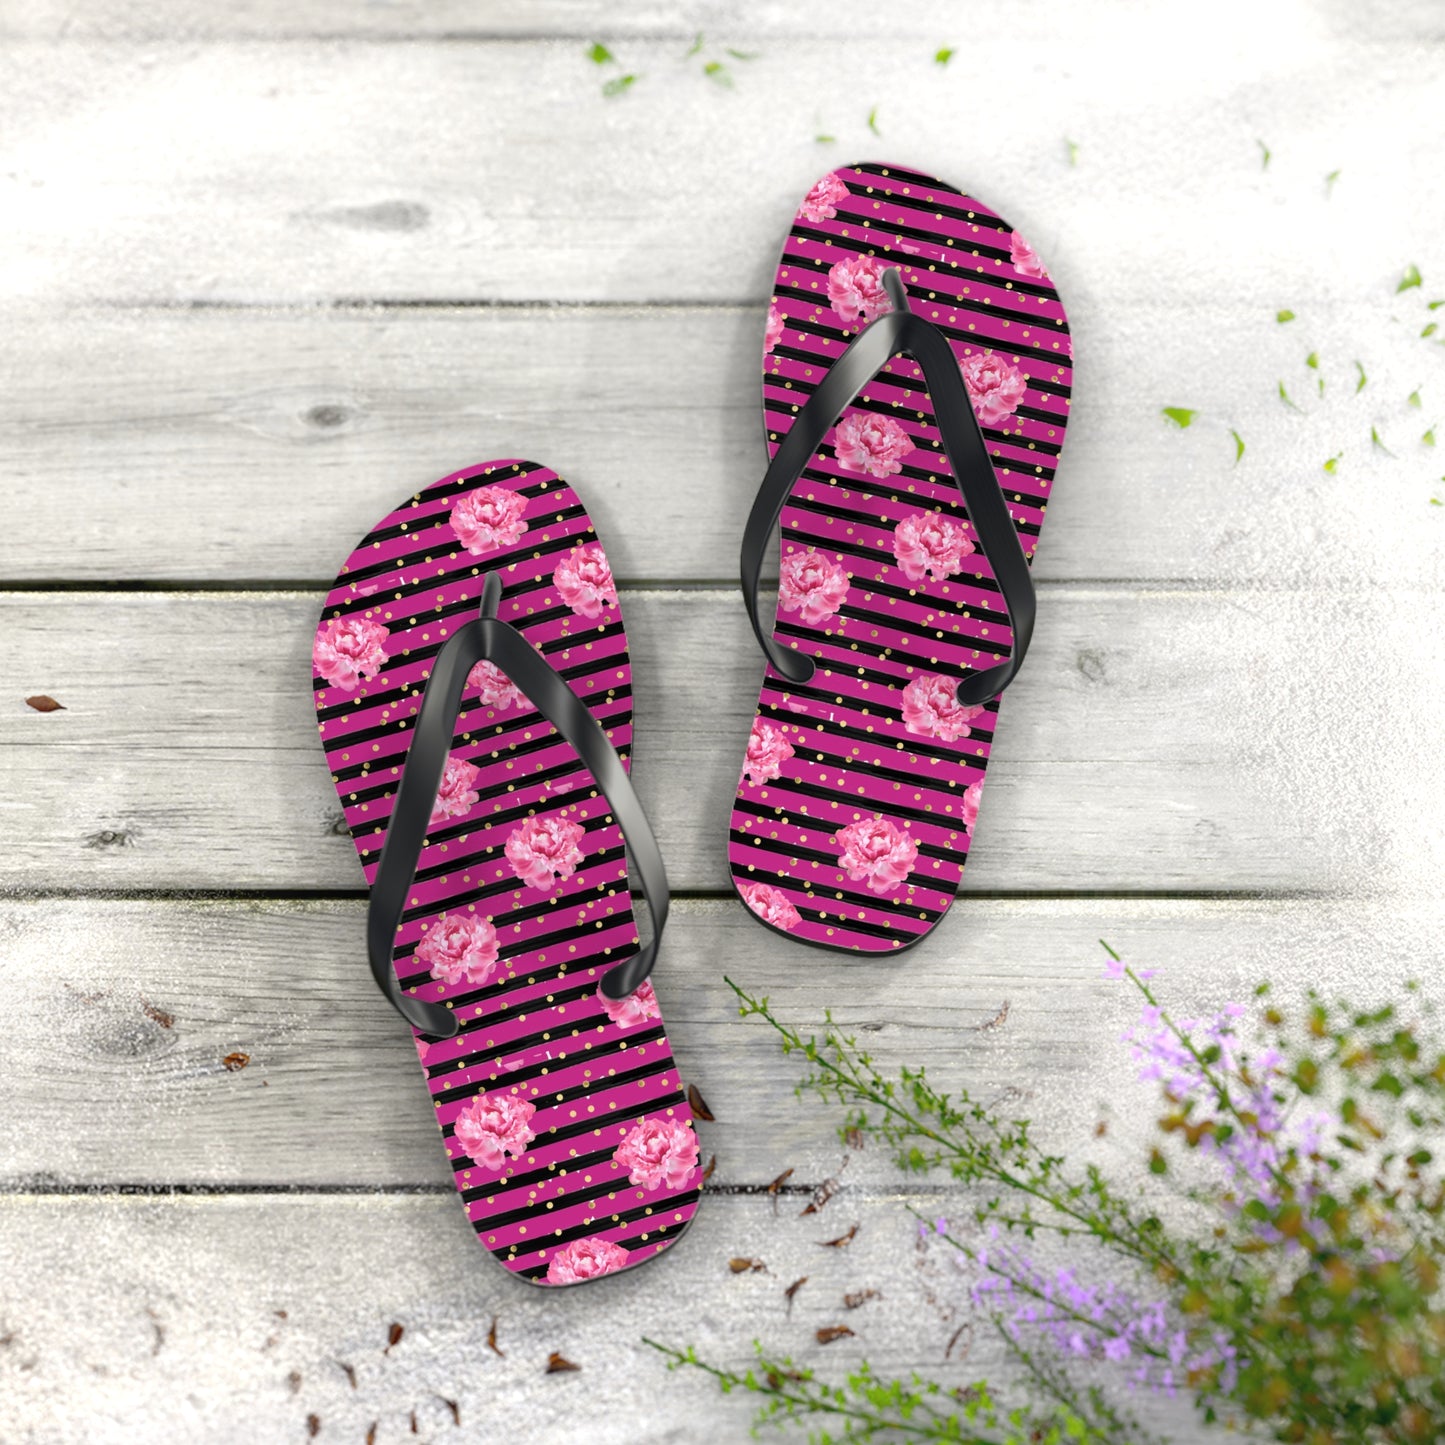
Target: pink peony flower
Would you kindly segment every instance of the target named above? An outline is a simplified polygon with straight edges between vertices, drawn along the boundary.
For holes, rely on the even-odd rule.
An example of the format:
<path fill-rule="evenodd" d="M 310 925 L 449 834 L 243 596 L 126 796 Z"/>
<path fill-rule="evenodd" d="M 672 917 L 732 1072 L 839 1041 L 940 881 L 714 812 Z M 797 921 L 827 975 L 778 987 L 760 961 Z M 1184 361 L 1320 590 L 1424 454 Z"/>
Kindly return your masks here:
<path fill-rule="evenodd" d="M 498 958 L 497 934 L 490 920 L 476 915 L 458 914 L 445 916 L 433 923 L 415 950 L 415 956 L 430 967 L 431 976 L 451 986 L 463 982 L 479 987 L 485 984 L 495 969 Z"/>
<path fill-rule="evenodd" d="M 660 1011 L 651 982 L 645 980 L 634 992 L 619 1000 L 614 1000 L 604 993 L 599 985 L 598 995 L 611 1023 L 623 1029 L 633 1028 L 649 1019 L 660 1019 Z"/>
<path fill-rule="evenodd" d="M 558 563 L 553 575 L 553 580 L 563 599 L 574 613 L 589 618 L 599 617 L 606 602 L 617 606 L 618 600 L 612 573 L 603 548 L 598 543 L 574 548 Z"/>
<path fill-rule="evenodd" d="M 465 816 L 479 800 L 479 794 L 472 787 L 480 772 L 476 766 L 449 753 L 429 822 L 433 826 L 448 818 Z"/>
<path fill-rule="evenodd" d="M 975 551 L 963 525 L 932 511 L 918 511 L 903 519 L 894 530 L 893 552 L 905 577 L 911 581 L 921 580 L 926 574 L 938 581 L 961 571 L 961 559 Z"/>
<path fill-rule="evenodd" d="M 698 1162 L 698 1142 L 692 1129 L 675 1118 L 646 1117 L 628 1134 L 614 1153 L 614 1160 L 629 1172 L 629 1183 L 652 1190 L 664 1184 L 673 1190 L 682 1189 L 690 1181 Z"/>
<path fill-rule="evenodd" d="M 783 315 L 775 305 L 770 305 L 765 330 L 765 336 L 764 355 L 772 354 L 777 343 L 782 337 L 785 323 Z"/>
<path fill-rule="evenodd" d="M 1037 278 L 1043 277 L 1047 274 L 1037 253 L 1016 229 L 1010 235 L 1010 261 L 1019 275 Z"/>
<path fill-rule="evenodd" d="M 846 571 L 815 549 L 804 552 L 791 552 L 784 556 L 780 565 L 779 594 L 782 607 L 785 612 L 801 611 L 801 620 L 810 625 L 817 625 L 831 618 L 843 604 L 848 594 L 849 580 Z"/>
<path fill-rule="evenodd" d="M 902 471 L 901 460 L 915 449 L 913 441 L 903 426 L 893 418 L 855 411 L 837 424 L 835 435 L 835 449 L 839 464 L 852 472 L 860 472 L 882 478 Z"/>
<path fill-rule="evenodd" d="M 965 791 L 961 807 L 961 816 L 964 827 L 971 832 L 977 820 L 983 782 L 979 780 L 968 787 Z"/>
<path fill-rule="evenodd" d="M 471 555 L 479 555 L 515 544 L 528 529 L 523 519 L 528 500 L 518 492 L 502 486 L 487 486 L 461 496 L 450 515 L 450 524 Z"/>
<path fill-rule="evenodd" d="M 363 676 L 374 677 L 384 669 L 387 659 L 385 644 L 389 636 L 388 628 L 374 621 L 359 617 L 338 617 L 328 622 L 318 631 L 313 644 L 313 665 L 316 672 L 330 684 L 348 692 L 355 690 Z"/>
<path fill-rule="evenodd" d="M 914 678 L 904 689 L 902 700 L 902 713 L 907 731 L 914 734 L 951 741 L 970 736 L 969 723 L 985 711 L 982 705 L 963 706 L 958 702 L 958 680 L 934 675 L 925 675 Z"/>
<path fill-rule="evenodd" d="M 773 886 L 761 883 L 755 883 L 742 886 L 741 893 L 746 906 L 765 922 L 785 931 L 790 931 L 798 925 L 801 920 L 800 914 L 784 893 Z"/>
<path fill-rule="evenodd" d="M 584 855 L 578 844 L 585 834 L 580 825 L 561 814 L 529 817 L 510 834 L 505 845 L 506 856 L 517 877 L 525 886 L 551 893 L 557 881 L 570 878 Z"/>
<path fill-rule="evenodd" d="M 558 1285 L 573 1284 L 614 1272 L 625 1267 L 630 1254 L 626 1248 L 598 1237 L 590 1237 L 573 1241 L 553 1255 L 545 1277 L 547 1284 Z"/>
<path fill-rule="evenodd" d="M 837 831 L 832 837 L 841 849 L 841 863 L 849 878 L 855 881 L 864 881 L 869 890 L 880 895 L 893 892 L 911 873 L 919 848 L 907 831 L 899 829 L 889 820 L 876 816 L 855 822 Z"/>
<path fill-rule="evenodd" d="M 476 691 L 482 704 L 503 712 L 514 707 L 525 709 L 529 704 L 524 695 L 497 665 L 486 660 L 477 663 L 468 674 L 467 688 Z"/>
<path fill-rule="evenodd" d="M 807 194 L 798 211 L 799 218 L 814 224 L 837 217 L 837 204 L 846 199 L 849 193 L 846 183 L 835 173 L 829 173 L 816 182 Z"/>
<path fill-rule="evenodd" d="M 830 305 L 845 323 L 861 317 L 866 324 L 892 309 L 881 279 L 889 267 L 875 256 L 857 255 L 838 262 L 831 267 L 827 279 L 827 292 Z"/>
<path fill-rule="evenodd" d="M 750 784 L 756 786 L 779 777 L 784 763 L 794 756 L 794 749 L 780 729 L 761 718 L 754 719 L 747 745 L 744 771 Z"/>
<path fill-rule="evenodd" d="M 536 1136 L 530 1124 L 536 1109 L 532 1103 L 508 1092 L 483 1093 L 475 1097 L 458 1115 L 454 1123 L 454 1136 L 475 1164 L 482 1168 L 497 1170 L 503 1167 L 506 1156 L 519 1157 Z"/>
<path fill-rule="evenodd" d="M 967 390 L 981 425 L 988 427 L 996 426 L 1014 413 L 1026 396 L 1027 379 L 1023 371 L 998 354 L 991 352 L 975 352 L 966 357 L 960 365 Z"/>

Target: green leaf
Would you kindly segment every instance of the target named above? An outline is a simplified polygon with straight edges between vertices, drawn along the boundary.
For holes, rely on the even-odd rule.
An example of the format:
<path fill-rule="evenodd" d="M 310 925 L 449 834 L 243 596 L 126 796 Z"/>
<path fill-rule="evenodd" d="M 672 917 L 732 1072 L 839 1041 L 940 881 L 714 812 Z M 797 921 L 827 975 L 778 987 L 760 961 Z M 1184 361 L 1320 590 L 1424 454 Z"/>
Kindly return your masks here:
<path fill-rule="evenodd" d="M 1421 408 L 1422 403 L 1418 386 L 1407 398 L 1407 403 L 1416 408 Z"/>
<path fill-rule="evenodd" d="M 697 32 L 691 45 L 684 55 L 684 59 L 689 58 L 700 52 L 703 47 L 704 41 L 704 36 L 702 31 Z"/>
<path fill-rule="evenodd" d="M 635 83 L 638 77 L 630 73 L 611 79 L 602 86 L 602 94 L 606 97 L 611 98 L 623 94 Z"/>
<path fill-rule="evenodd" d="M 725 53 L 737 60 L 744 62 L 749 62 L 761 57 L 761 52 L 746 52 L 729 47 Z"/>
<path fill-rule="evenodd" d="M 1356 360 L 1353 364 L 1357 370 L 1358 376 L 1357 384 L 1355 390 L 1356 394 L 1363 390 L 1367 383 L 1367 375 L 1361 363 Z"/>
<path fill-rule="evenodd" d="M 1180 407 L 1165 407 L 1161 409 L 1163 415 L 1181 429 L 1189 427 L 1197 415 L 1197 411 Z"/>
<path fill-rule="evenodd" d="M 1235 443 L 1236 448 L 1235 465 L 1240 461 L 1245 453 L 1245 444 L 1239 433 L 1235 430 L 1231 429 L 1230 433 Z"/>
<path fill-rule="evenodd" d="M 600 65 L 615 62 L 615 57 L 607 47 L 600 42 L 595 42 L 588 52 L 588 58 L 595 64 Z"/>
<path fill-rule="evenodd" d="M 1285 324 L 1295 319 L 1295 314 L 1292 310 L 1286 309 L 1277 310 L 1276 319 L 1277 323 L 1281 324 Z"/>
<path fill-rule="evenodd" d="M 1445 502 L 1436 497 L 1433 497 L 1428 500 L 1430 505 L 1438 507 L 1445 506 Z"/>
<path fill-rule="evenodd" d="M 703 73 L 716 83 L 726 87 L 732 87 L 734 83 L 731 75 L 726 66 L 717 61 L 708 61 L 703 68 Z"/>
<path fill-rule="evenodd" d="M 1315 370 L 1319 370 L 1319 361 L 1317 352 L 1311 352 L 1306 359 L 1306 366 Z"/>
<path fill-rule="evenodd" d="M 1445 299 L 1428 302 L 1426 308 L 1433 312 L 1445 306 Z"/>
<path fill-rule="evenodd" d="M 828 134 L 819 134 L 814 137 L 815 143 L 827 145 L 831 145 L 836 143 L 836 137 Z"/>
<path fill-rule="evenodd" d="M 1154 1147 L 1151 1151 L 1148 1167 L 1151 1174 L 1162 1175 L 1166 1173 L 1168 1169 L 1167 1161 L 1163 1155 L 1158 1149 Z"/>
<path fill-rule="evenodd" d="M 1336 474 L 1339 462 L 1344 453 L 1338 453 L 1323 464 L 1323 470 L 1328 474 L 1332 475 Z"/>
<path fill-rule="evenodd" d="M 867 124 L 870 131 L 875 135 L 881 135 L 877 123 L 878 108 L 875 106 L 869 113 L 867 120 Z"/>
<path fill-rule="evenodd" d="M 1396 294 L 1412 288 L 1418 288 L 1422 286 L 1422 277 L 1417 265 L 1412 263 L 1405 272 L 1396 289 Z"/>
<path fill-rule="evenodd" d="M 1326 193 L 1327 199 L 1331 196 L 1333 188 L 1338 179 L 1341 174 L 1341 169 L 1337 168 L 1326 175 L 1325 180 Z"/>
<path fill-rule="evenodd" d="M 1080 150 L 1080 146 L 1072 140 L 1066 138 L 1065 142 L 1067 153 L 1068 163 L 1070 167 L 1077 167 Z"/>
<path fill-rule="evenodd" d="M 1271 159 L 1271 153 L 1270 149 L 1263 140 L 1257 140 L 1257 144 L 1260 150 L 1262 157 L 1262 170 L 1267 170 Z"/>
<path fill-rule="evenodd" d="M 1436 441 L 1434 429 L 1433 427 L 1424 433 L 1421 438 L 1422 444 L 1432 447 L 1436 446 Z"/>
<path fill-rule="evenodd" d="M 941 66 L 947 66 L 955 53 L 953 48 L 949 47 L 943 47 L 936 52 L 934 57 L 935 63 Z"/>
<path fill-rule="evenodd" d="M 1302 410 L 1290 397 L 1282 380 L 1278 381 L 1278 395 L 1280 400 L 1287 406 L 1294 410 L 1298 411 Z"/>
<path fill-rule="evenodd" d="M 1373 445 L 1387 454 L 1393 457 L 1394 455 L 1389 449 L 1380 435 L 1377 427 L 1372 424 L 1371 431 L 1371 441 Z"/>
<path fill-rule="evenodd" d="M 1434 322 L 1429 322 L 1422 330 L 1420 334 L 1421 338 L 1427 338 L 1434 334 L 1438 328 L 1438 323 Z"/>

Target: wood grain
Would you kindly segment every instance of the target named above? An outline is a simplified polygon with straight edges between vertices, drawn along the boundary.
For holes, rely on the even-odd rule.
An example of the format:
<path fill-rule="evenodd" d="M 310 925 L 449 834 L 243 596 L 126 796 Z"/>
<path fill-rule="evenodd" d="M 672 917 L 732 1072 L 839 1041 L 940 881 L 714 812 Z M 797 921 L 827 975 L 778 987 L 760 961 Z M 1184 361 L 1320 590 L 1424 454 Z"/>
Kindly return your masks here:
<path fill-rule="evenodd" d="M 966 890 L 1430 890 L 1445 846 L 1445 767 L 1433 745 L 1445 599 L 1433 594 L 1230 593 L 1065 587 L 1045 588 L 1031 661 L 1005 703 Z M 48 889 L 358 889 L 361 879 L 314 732 L 308 654 L 319 598 L 302 594 L 15 594 L 4 600 L 15 695 L 0 724 L 9 770 L 9 886 Z M 730 591 L 629 593 L 624 600 L 637 696 L 636 779 L 679 890 L 728 890 L 722 839 L 761 673 L 746 622 Z M 1361 707 L 1350 669 L 1366 657 L 1389 714 Z M 1380 633 L 1381 615 L 1411 615 L 1419 633 Z M 67 709 L 41 716 L 21 700 L 43 691 Z"/>
<path fill-rule="evenodd" d="M 280 903 L 43 900 L 0 904 L 0 983 L 13 1004 L 0 1039 L 0 1190 L 132 1187 L 451 1187 L 408 1033 L 373 987 L 364 963 L 363 904 L 344 902 Z M 1088 1146 L 1096 1120 L 1112 1125 L 1103 1162 L 1121 1170 L 1151 1116 L 1152 1093 L 1137 1084 L 1119 1035 L 1139 1006 L 1126 987 L 1103 980 L 1100 936 L 1137 964 L 1160 969 L 1160 991 L 1181 1016 L 1215 1009 L 1268 975 L 1283 1000 L 1307 984 L 1364 1004 L 1405 978 L 1429 976 L 1442 907 L 1156 900 L 1033 901 L 969 900 L 919 948 L 886 967 L 826 958 L 762 933 L 735 902 L 680 900 L 654 980 L 683 1073 L 700 1087 L 716 1119 L 702 1128 L 704 1157 L 716 1154 L 715 1186 L 760 1188 L 790 1168 L 792 1186 L 806 1192 L 840 1169 L 839 1110 L 793 1095 L 802 1071 L 763 1022 L 740 1020 L 725 974 L 755 995 L 768 994 L 779 1018 L 811 1032 L 830 1009 L 840 1028 L 859 1033 L 885 1069 L 924 1063 L 938 1081 L 1034 1119 L 1044 1139 L 1073 1153 Z M 890 1186 L 900 1177 L 888 1158 L 855 1149 L 839 1177 L 850 1185 Z M 250 1056 L 245 1069 L 230 1073 L 221 1061 L 237 1051 Z"/>

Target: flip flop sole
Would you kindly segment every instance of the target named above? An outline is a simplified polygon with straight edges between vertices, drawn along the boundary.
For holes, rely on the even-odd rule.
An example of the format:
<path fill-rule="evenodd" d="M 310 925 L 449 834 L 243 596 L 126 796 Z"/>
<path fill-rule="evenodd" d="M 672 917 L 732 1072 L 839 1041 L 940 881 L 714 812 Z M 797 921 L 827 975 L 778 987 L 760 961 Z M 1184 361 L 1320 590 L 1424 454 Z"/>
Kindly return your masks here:
<path fill-rule="evenodd" d="M 767 669 L 730 822 L 729 857 L 733 887 L 762 922 L 796 939 L 837 950 L 898 953 L 927 934 L 946 912 L 959 886 L 979 806 L 999 705 L 960 709 L 950 679 L 1008 658 L 1012 636 L 997 584 L 970 526 L 916 361 L 896 355 L 853 400 L 792 490 L 781 517 L 782 562 L 775 639 L 814 657 L 818 671 L 802 687 Z M 880 278 L 899 267 L 912 309 L 944 332 L 959 362 L 1024 551 L 1033 560 L 1068 421 L 1072 371 L 1067 317 L 1037 255 L 998 214 L 942 181 L 891 166 L 865 164 L 832 171 L 808 192 L 785 243 L 770 307 L 762 365 L 765 427 L 770 458 L 808 397 L 862 326 L 890 307 Z"/>
<path fill-rule="evenodd" d="M 694 1125 L 650 983 L 618 1004 L 599 995 L 600 980 L 637 942 L 622 834 L 577 754 L 490 663 L 480 663 L 469 678 L 445 773 L 396 941 L 394 965 L 402 989 L 455 1011 L 461 1030 L 449 1041 L 415 1040 L 457 1186 L 477 1236 L 511 1273 L 537 1284 L 571 1284 L 638 1264 L 672 1245 L 695 1213 L 702 1183 Z M 627 765 L 632 735 L 632 688 L 625 632 L 607 561 L 581 500 L 556 474 L 531 462 L 507 460 L 459 471 L 416 494 L 380 522 L 349 557 L 326 601 L 315 643 L 315 696 L 321 739 L 368 884 L 372 884 L 432 660 L 453 630 L 477 615 L 484 575 L 499 573 L 505 588 L 499 616 L 522 632 L 586 703 Z"/>

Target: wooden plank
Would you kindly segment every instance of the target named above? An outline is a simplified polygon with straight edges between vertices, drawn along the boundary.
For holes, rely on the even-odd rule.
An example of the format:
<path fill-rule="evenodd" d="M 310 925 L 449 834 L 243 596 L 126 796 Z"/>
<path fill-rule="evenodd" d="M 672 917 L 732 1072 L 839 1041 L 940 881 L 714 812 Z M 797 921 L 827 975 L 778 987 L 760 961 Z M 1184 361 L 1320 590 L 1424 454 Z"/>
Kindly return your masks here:
<path fill-rule="evenodd" d="M 1004 706 L 967 889 L 1017 891 L 1310 889 L 1431 890 L 1445 846 L 1445 765 L 1435 744 L 1445 596 L 1417 593 L 1234 592 L 1047 587 L 1030 661 Z M 13 695 L 0 727 L 9 767 L 7 885 L 13 889 L 356 889 L 361 878 L 313 729 L 309 653 L 319 598 L 294 594 L 64 594 L 13 594 L 4 599 Z M 637 695 L 636 776 L 678 890 L 729 890 L 722 840 L 760 674 L 754 643 L 733 593 L 635 592 L 625 600 Z M 34 692 L 55 695 L 68 711 L 39 715 L 19 701 Z M 1390 616 L 1410 617 L 1411 628 L 1381 630 Z"/>
<path fill-rule="evenodd" d="M 478 1248 L 453 1200 L 408 1198 L 0 1199 L 0 1302 L 7 1343 L 0 1352 L 0 1436 L 13 1441 L 250 1440 L 306 1442 L 313 1414 L 319 1440 L 363 1441 L 374 1422 L 376 1445 L 422 1441 L 541 1439 L 563 1445 L 659 1445 L 671 1441 L 745 1442 L 753 1405 L 696 1373 L 670 1375 L 642 1337 L 696 1346 L 708 1359 L 744 1367 L 754 1339 L 835 1376 L 867 1359 L 882 1372 L 924 1370 L 950 1387 L 968 1385 L 998 1365 L 998 1350 L 983 1318 L 942 1359 L 950 1338 L 965 1321 L 966 1282 L 942 1255 L 918 1253 L 909 1201 L 937 1211 L 939 1195 L 835 1200 L 820 1220 L 775 1216 L 767 1199 L 708 1199 L 689 1234 L 665 1257 L 614 1279 L 558 1296 L 508 1279 Z M 1200 1442 L 1185 1404 L 1167 1407 L 1175 1441 Z M 819 1242 L 856 1220 L 860 1232 L 847 1249 L 820 1249 Z M 769 1272 L 731 1275 L 729 1256 L 762 1258 Z M 818 1346 L 815 1330 L 845 1322 L 855 1337 Z M 580 1373 L 545 1374 L 554 1350 L 581 1367 Z M 876 1287 L 882 1296 L 848 1312 L 843 1295 Z M 782 1290 L 807 1275 L 787 1314 Z M 486 1341 L 495 1319 L 499 1356 Z M 393 1324 L 402 1336 L 387 1349 Z"/>
<path fill-rule="evenodd" d="M 1176 64 L 1181 31 L 1173 14 L 1118 5 L 1100 19 L 1092 8 L 1018 10 L 1016 25 L 979 24 L 952 66 L 935 65 L 931 45 L 878 28 L 867 36 L 867 85 L 837 87 L 858 65 L 858 34 L 766 46 L 727 89 L 680 59 L 677 41 L 638 41 L 619 49 L 625 68 L 644 77 L 624 96 L 609 101 L 584 45 L 538 40 L 466 44 L 13 42 L 0 59 L 0 114 L 7 227 L 0 241 L 0 297 L 21 301 L 536 300 L 738 300 L 762 297 L 787 218 L 820 169 L 860 154 L 898 157 L 990 199 L 1038 244 L 1067 298 L 1097 298 L 1113 312 L 1167 302 L 1184 316 L 1225 296 L 1261 311 L 1368 295 L 1429 249 L 1442 221 L 1438 191 L 1401 182 L 1429 170 L 1434 138 L 1415 119 L 1445 110 L 1445 73 L 1413 35 L 1366 43 L 1293 6 L 1191 24 L 1187 73 Z M 1236 373 L 1245 362 L 1224 332 L 1195 356 Z M 1216 77 L 1224 72 L 1251 104 L 1221 111 Z M 1280 155 L 1268 173 L 1259 168 L 1258 136 Z M 1189 135 L 1188 158 L 1152 137 Z M 1338 168 L 1346 179 L 1327 201 L 1322 176 Z M 1389 165 L 1381 165 L 1378 136 L 1392 136 Z M 1019 55 L 1033 58 L 1021 93 Z M 1066 137 L 1083 148 L 1071 167 Z M 993 118 L 1008 116 L 1006 145 Z"/>
<path fill-rule="evenodd" d="M 762 451 L 755 365 L 762 307 L 736 308 L 586 308 L 292 311 L 111 311 L 13 317 L 0 367 L 0 508 L 7 520 L 0 569 L 4 581 L 328 581 L 349 543 L 411 490 L 466 463 L 504 455 L 534 456 L 566 474 L 586 495 L 620 577 L 733 583 L 740 532 L 758 480 Z M 1270 313 L 1224 304 L 1178 328 L 1166 308 L 1125 308 L 1112 315 L 1085 297 L 1074 318 L 1091 360 L 1036 570 L 1043 580 L 1124 579 L 1336 584 L 1340 577 L 1445 586 L 1445 555 L 1409 447 L 1399 459 L 1363 445 L 1361 399 L 1333 394 L 1308 418 L 1280 406 L 1272 379 L 1242 388 L 1229 368 L 1213 368 L 1179 388 L 1196 348 L 1226 332 L 1244 352 L 1293 377 L 1301 359 Z M 1351 304 L 1307 337 L 1333 364 L 1360 353 L 1386 406 L 1377 416 L 1395 446 L 1418 416 L 1403 400 L 1419 382 L 1414 353 L 1367 342 L 1387 321 Z M 1160 404 L 1189 403 L 1205 415 L 1183 434 L 1159 415 Z M 1292 522 L 1302 489 L 1311 495 L 1308 544 Z M 1249 443 L 1237 469 L 1225 418 Z M 1329 475 L 1320 462 L 1348 444 L 1348 461 Z"/>
<path fill-rule="evenodd" d="M 17 1002 L 0 1037 L 7 1128 L 0 1138 L 0 1190 L 182 1185 L 204 1187 L 451 1187 L 408 1035 L 373 987 L 364 964 L 363 904 L 40 900 L 0 904 L 1 982 Z M 740 1022 L 724 974 L 771 1000 L 780 1018 L 812 1030 L 830 1008 L 841 1027 L 861 1032 L 884 1068 L 923 1063 L 943 1085 L 1006 1101 L 1062 1149 L 1086 1146 L 1099 1118 L 1113 1124 L 1104 1159 L 1113 1167 L 1132 1157 L 1128 1140 L 1151 1119 L 1152 1092 L 1137 1085 L 1120 1033 L 1137 1012 L 1137 999 L 1101 976 L 1101 936 L 1136 963 L 1159 968 L 1158 988 L 1183 1017 L 1213 1010 L 1268 976 L 1282 999 L 1308 984 L 1367 1003 L 1408 977 L 1430 978 L 1443 912 L 1436 904 L 1126 900 L 1058 901 L 965 900 L 946 927 L 894 964 L 866 966 L 788 946 L 759 931 L 735 902 L 679 900 L 655 982 L 678 1060 L 717 1118 L 700 1126 L 716 1186 L 762 1186 L 791 1168 L 791 1184 L 806 1191 L 839 1170 L 838 1110 L 793 1096 L 801 1071 L 762 1022 Z M 840 1177 L 851 1186 L 886 1185 L 897 1177 L 886 1157 L 854 1150 Z M 251 1058 L 242 1072 L 227 1072 L 221 1060 L 239 1050 Z"/>

